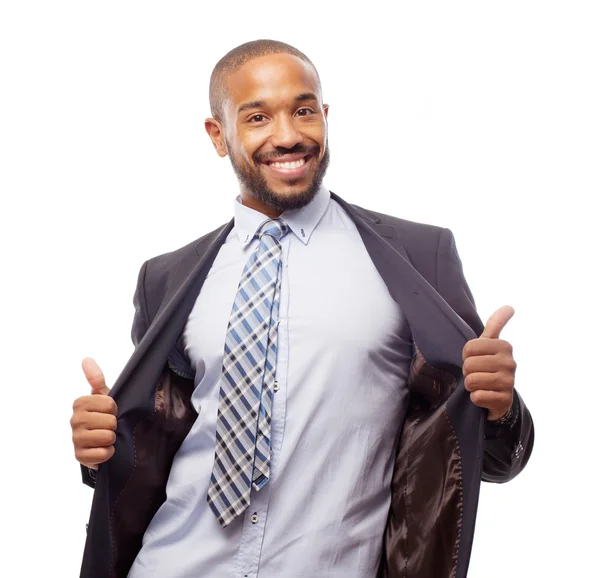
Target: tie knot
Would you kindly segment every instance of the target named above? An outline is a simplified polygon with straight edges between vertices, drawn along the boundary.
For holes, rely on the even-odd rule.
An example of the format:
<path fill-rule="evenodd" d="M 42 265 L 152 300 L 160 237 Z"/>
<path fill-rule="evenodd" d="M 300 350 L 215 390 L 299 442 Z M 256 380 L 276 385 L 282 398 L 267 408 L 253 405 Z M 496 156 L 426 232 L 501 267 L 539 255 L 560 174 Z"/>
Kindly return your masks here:
<path fill-rule="evenodd" d="M 257 233 L 260 240 L 264 234 L 268 235 L 278 240 L 285 236 L 289 230 L 288 226 L 283 220 L 279 219 L 270 219 L 262 224 Z"/>

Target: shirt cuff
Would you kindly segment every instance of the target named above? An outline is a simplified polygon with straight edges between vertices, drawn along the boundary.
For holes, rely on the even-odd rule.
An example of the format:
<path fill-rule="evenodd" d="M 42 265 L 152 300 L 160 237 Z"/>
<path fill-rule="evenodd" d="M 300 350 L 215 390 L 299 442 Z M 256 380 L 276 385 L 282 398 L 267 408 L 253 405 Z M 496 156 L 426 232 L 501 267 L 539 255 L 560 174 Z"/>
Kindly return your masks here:
<path fill-rule="evenodd" d="M 80 464 L 81 471 L 82 477 L 82 482 L 90 487 L 94 488 L 96 483 L 97 477 L 97 471 Z"/>

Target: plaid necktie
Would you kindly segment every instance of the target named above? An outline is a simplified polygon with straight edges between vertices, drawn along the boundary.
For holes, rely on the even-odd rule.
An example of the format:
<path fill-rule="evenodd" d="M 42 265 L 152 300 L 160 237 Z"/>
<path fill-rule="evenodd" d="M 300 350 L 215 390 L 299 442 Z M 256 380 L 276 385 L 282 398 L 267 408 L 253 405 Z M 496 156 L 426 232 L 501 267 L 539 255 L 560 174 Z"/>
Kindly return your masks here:
<path fill-rule="evenodd" d="M 209 505 L 224 528 L 248 507 L 252 487 L 258 490 L 268 482 L 270 465 L 270 425 L 277 352 L 277 327 L 281 278 L 281 245 L 279 241 L 290 229 L 282 220 L 267 220 L 258 230 L 259 244 L 246 263 L 234 302 L 226 335 L 217 422 L 215 458 L 207 498 Z"/>

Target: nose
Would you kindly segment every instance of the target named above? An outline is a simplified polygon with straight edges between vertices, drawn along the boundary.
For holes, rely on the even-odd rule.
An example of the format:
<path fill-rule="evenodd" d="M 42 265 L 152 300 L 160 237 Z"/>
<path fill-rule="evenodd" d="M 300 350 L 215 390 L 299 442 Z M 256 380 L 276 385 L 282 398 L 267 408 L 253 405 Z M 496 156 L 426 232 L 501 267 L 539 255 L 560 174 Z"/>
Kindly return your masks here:
<path fill-rule="evenodd" d="M 292 118 L 286 116 L 277 118 L 273 125 L 273 132 L 271 136 L 271 144 L 275 147 L 292 148 L 296 145 L 302 142 L 302 136 L 297 129 Z"/>

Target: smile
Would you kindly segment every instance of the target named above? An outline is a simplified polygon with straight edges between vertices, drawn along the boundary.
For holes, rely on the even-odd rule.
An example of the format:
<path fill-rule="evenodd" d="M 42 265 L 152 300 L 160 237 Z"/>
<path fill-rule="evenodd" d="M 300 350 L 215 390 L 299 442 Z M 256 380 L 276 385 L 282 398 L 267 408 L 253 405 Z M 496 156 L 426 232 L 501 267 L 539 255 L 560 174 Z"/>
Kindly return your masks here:
<path fill-rule="evenodd" d="M 294 179 L 303 177 L 307 173 L 312 159 L 312 154 L 298 159 L 287 161 L 269 161 L 262 163 L 269 171 L 276 174 L 276 175 Z"/>
<path fill-rule="evenodd" d="M 275 162 L 269 163 L 270 166 L 281 169 L 295 169 L 305 164 L 307 160 L 304 158 L 299 160 L 291 162 Z"/>

